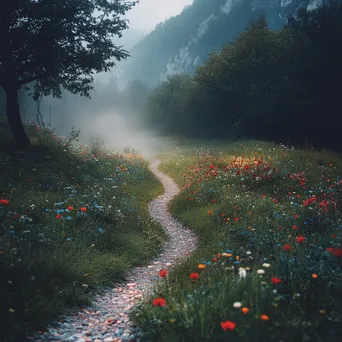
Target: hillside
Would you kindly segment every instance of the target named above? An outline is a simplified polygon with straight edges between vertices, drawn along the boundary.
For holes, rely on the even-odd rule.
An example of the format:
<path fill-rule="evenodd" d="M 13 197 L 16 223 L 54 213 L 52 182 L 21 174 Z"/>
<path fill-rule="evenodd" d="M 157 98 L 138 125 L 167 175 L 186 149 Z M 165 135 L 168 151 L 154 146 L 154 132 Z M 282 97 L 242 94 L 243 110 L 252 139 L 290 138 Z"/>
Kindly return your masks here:
<path fill-rule="evenodd" d="M 120 86 L 124 86 L 135 79 L 138 79 L 153 86 L 165 79 L 167 75 L 184 73 L 193 74 L 197 66 L 202 65 L 207 59 L 209 53 L 220 50 L 227 43 L 232 42 L 237 35 L 255 18 L 265 15 L 270 27 L 274 29 L 280 28 L 286 21 L 287 15 L 295 13 L 300 7 L 315 8 L 326 0 L 194 0 L 193 4 L 185 8 L 182 13 L 158 25 L 155 30 L 148 35 L 142 40 L 130 51 L 131 57 L 120 64 L 118 72 Z"/>

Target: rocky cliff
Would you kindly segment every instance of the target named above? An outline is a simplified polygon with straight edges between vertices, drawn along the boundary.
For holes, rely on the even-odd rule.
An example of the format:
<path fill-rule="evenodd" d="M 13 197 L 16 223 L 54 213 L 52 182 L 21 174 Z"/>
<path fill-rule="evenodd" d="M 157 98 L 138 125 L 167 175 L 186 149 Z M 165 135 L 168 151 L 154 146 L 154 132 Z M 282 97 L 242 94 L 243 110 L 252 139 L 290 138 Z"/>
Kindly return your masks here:
<path fill-rule="evenodd" d="M 234 39 L 252 20 L 264 15 L 267 19 L 271 28 L 278 29 L 285 23 L 288 15 L 293 15 L 301 6 L 312 10 L 328 0 L 194 0 L 193 4 L 185 8 L 182 13 L 158 25 L 155 30 L 148 35 L 130 51 L 132 57 L 118 65 L 117 72 L 120 87 L 124 87 L 135 79 L 141 80 L 153 87 L 169 75 L 182 73 L 191 74 L 195 71 L 197 66 L 205 62 L 209 53 L 220 50 L 223 45 L 234 41 Z"/>

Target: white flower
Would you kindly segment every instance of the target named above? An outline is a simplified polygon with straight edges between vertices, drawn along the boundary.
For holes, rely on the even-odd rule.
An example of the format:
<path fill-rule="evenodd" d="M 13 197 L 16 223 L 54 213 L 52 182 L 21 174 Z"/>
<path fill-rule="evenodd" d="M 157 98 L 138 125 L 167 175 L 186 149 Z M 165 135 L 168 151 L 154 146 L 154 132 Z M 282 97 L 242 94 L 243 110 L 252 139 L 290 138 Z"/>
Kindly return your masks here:
<path fill-rule="evenodd" d="M 246 269 L 242 268 L 239 268 L 239 277 L 241 278 L 245 278 L 247 274 Z"/>
<path fill-rule="evenodd" d="M 259 269 L 258 271 L 257 269 L 257 274 L 261 275 L 266 273 L 265 272 L 263 269 Z"/>
<path fill-rule="evenodd" d="M 266 268 L 272 267 L 271 266 L 271 264 L 267 263 L 264 263 L 262 266 Z"/>
<path fill-rule="evenodd" d="M 240 302 L 235 302 L 233 305 L 234 308 L 240 308 L 242 305 L 242 303 Z"/>
<path fill-rule="evenodd" d="M 246 253 L 247 255 L 251 255 L 251 251 L 247 251 Z"/>

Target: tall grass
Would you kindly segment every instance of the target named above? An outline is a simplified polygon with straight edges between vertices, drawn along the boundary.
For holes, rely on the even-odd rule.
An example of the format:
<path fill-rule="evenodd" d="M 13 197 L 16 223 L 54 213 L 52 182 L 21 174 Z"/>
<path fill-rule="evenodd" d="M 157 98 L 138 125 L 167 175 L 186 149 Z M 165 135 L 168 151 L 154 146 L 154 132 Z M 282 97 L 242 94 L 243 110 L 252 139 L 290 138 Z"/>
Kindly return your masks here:
<path fill-rule="evenodd" d="M 172 202 L 170 211 L 186 225 L 194 229 L 200 237 L 198 248 L 189 260 L 170 272 L 167 278 L 161 281 L 155 294 L 146 302 L 140 304 L 132 314 L 132 318 L 144 328 L 146 341 L 318 341 L 338 341 L 342 332 L 341 324 L 342 312 L 342 255 L 341 242 L 342 220 L 341 212 L 342 160 L 340 156 L 325 151 L 297 150 L 271 144 L 253 141 L 198 149 L 187 147 L 165 157 L 161 169 L 174 178 L 182 188 L 181 194 Z M 165 299 L 167 304 L 162 307 L 154 306 L 152 300 L 157 297 Z"/>
<path fill-rule="evenodd" d="M 40 329 L 58 315 L 73 306 L 89 303 L 91 291 L 100 286 L 110 286 L 123 279 L 128 270 L 134 266 L 143 264 L 158 253 L 162 241 L 165 237 L 164 231 L 148 217 L 147 203 L 163 191 L 162 186 L 150 172 L 147 163 L 139 156 L 128 151 L 124 154 L 114 153 L 96 144 L 89 146 L 79 146 L 71 139 L 62 139 L 50 130 L 32 125 L 28 127 L 33 145 L 30 150 L 23 152 L 3 145 L 0 151 L 0 300 L 1 341 L 23 341 L 23 332 L 28 329 Z"/>

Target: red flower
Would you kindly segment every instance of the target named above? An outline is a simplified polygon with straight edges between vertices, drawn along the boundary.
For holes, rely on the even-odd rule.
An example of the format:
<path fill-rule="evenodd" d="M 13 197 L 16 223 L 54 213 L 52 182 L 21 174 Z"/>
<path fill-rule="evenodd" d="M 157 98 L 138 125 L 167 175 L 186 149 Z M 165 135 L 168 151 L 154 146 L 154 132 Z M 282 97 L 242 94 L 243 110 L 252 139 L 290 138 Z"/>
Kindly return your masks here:
<path fill-rule="evenodd" d="M 333 253 L 334 252 L 334 248 L 333 247 L 329 247 L 328 249 L 327 247 L 327 251 L 330 253 Z"/>
<path fill-rule="evenodd" d="M 215 257 L 213 258 L 213 262 L 217 262 L 218 259 Z"/>
<path fill-rule="evenodd" d="M 297 230 L 299 228 L 295 225 L 293 225 L 292 228 L 293 230 Z"/>
<path fill-rule="evenodd" d="M 294 219 L 298 219 L 299 218 L 299 214 L 295 214 L 294 217 Z"/>
<path fill-rule="evenodd" d="M 198 280 L 200 277 L 199 273 L 193 272 L 195 273 L 191 273 L 189 277 L 190 277 L 191 280 Z"/>
<path fill-rule="evenodd" d="M 283 281 L 279 278 L 275 277 L 271 277 L 271 280 L 272 284 L 277 285 L 278 285 Z"/>
<path fill-rule="evenodd" d="M 163 298 L 157 297 L 159 298 L 155 298 L 152 302 L 154 306 L 165 307 L 166 305 L 166 300 Z"/>
<path fill-rule="evenodd" d="M 163 269 L 159 271 L 159 276 L 163 278 L 167 276 L 168 272 L 167 270 Z"/>
<path fill-rule="evenodd" d="M 68 209 L 70 211 L 74 210 L 73 206 L 68 206 L 67 210 Z"/>
<path fill-rule="evenodd" d="M 214 169 L 214 166 L 212 165 L 210 165 L 210 169 Z"/>
<path fill-rule="evenodd" d="M 221 328 L 225 331 L 233 331 L 235 329 L 236 325 L 234 322 L 230 321 L 224 321 L 226 322 L 221 322 Z"/>
<path fill-rule="evenodd" d="M 283 246 L 283 250 L 288 251 L 290 251 L 292 247 L 291 246 L 290 244 L 284 244 Z"/>
<path fill-rule="evenodd" d="M 302 243 L 307 239 L 303 236 L 298 236 L 296 239 L 297 243 Z"/>
<path fill-rule="evenodd" d="M 60 213 L 59 215 L 58 213 L 56 216 L 56 219 L 60 219 L 61 217 Z"/>
<path fill-rule="evenodd" d="M 81 206 L 80 211 L 85 212 L 87 211 L 87 208 L 86 207 L 82 207 Z"/>
<path fill-rule="evenodd" d="M 342 248 L 335 248 L 333 252 L 333 255 L 337 257 L 342 257 Z"/>
<path fill-rule="evenodd" d="M 8 205 L 9 203 L 10 202 L 6 199 L 0 199 L 0 205 Z"/>

